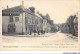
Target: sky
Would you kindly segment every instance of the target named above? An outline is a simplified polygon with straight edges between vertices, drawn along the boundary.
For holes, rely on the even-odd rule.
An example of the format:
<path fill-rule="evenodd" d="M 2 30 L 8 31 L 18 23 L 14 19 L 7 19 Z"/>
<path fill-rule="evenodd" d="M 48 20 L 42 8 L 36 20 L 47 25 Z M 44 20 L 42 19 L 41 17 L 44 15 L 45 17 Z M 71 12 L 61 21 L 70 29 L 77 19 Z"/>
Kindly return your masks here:
<path fill-rule="evenodd" d="M 51 20 L 53 20 L 55 24 L 61 23 L 65 23 L 67 19 L 70 15 L 72 15 L 76 14 L 79 10 L 79 0 L 23 0 L 24 2 L 24 6 L 27 8 L 32 6 L 36 7 L 35 8 L 36 13 L 38 11 L 44 15 L 46 15 L 48 13 L 50 16 Z M 21 5 L 22 0 L 2 0 L 1 3 L 2 7 L 1 5 L 2 9 L 6 9 L 6 8 L 8 4 L 9 8 L 16 6 Z"/>

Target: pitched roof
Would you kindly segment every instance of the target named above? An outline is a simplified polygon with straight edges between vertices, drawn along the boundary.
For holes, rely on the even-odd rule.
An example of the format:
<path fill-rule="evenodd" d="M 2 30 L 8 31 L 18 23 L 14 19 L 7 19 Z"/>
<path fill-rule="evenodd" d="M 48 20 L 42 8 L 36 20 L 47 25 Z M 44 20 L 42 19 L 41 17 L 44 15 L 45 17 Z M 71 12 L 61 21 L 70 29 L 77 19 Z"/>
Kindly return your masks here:
<path fill-rule="evenodd" d="M 2 10 L 2 15 L 12 15 L 10 14 L 15 15 L 19 15 L 20 13 L 25 11 L 25 9 L 21 6 L 18 6 L 14 7 Z"/>
<path fill-rule="evenodd" d="M 14 7 L 2 10 L 2 12 L 21 12 L 25 11 L 23 7 L 21 6 L 18 6 Z"/>
<path fill-rule="evenodd" d="M 38 14 L 37 16 L 37 13 L 33 13 L 30 9 L 25 8 L 22 6 L 17 6 L 15 7 L 14 7 L 2 10 L 2 14 L 3 16 L 7 15 L 7 16 L 11 15 L 15 15 L 15 16 L 20 14 L 22 12 L 26 12 L 27 13 L 38 17 L 41 18 Z"/>
<path fill-rule="evenodd" d="M 32 15 L 36 15 L 29 9 L 25 9 L 25 12 L 31 14 Z"/>
<path fill-rule="evenodd" d="M 41 18 L 41 16 L 39 16 L 36 12 L 34 13 L 29 9 L 25 9 L 26 14 L 27 13 L 38 17 Z"/>
<path fill-rule="evenodd" d="M 34 14 L 40 18 L 43 18 L 37 13 Z"/>
<path fill-rule="evenodd" d="M 53 20 L 47 20 L 47 22 L 51 25 L 53 25 Z"/>

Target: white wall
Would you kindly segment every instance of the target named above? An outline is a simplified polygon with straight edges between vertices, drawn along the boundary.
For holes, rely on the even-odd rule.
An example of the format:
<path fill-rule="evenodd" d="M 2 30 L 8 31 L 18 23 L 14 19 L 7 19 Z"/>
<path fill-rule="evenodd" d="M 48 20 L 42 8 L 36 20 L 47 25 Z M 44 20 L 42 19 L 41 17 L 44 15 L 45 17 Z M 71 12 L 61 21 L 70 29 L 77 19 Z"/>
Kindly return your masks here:
<path fill-rule="evenodd" d="M 8 26 L 9 20 L 9 16 L 2 16 L 2 32 L 8 32 Z"/>
<path fill-rule="evenodd" d="M 45 19 L 43 19 L 43 30 L 46 31 L 47 31 L 47 20 Z"/>
<path fill-rule="evenodd" d="M 25 32 L 25 13 L 21 13 L 19 16 L 14 16 L 13 18 L 14 18 L 14 22 L 16 27 L 16 33 L 22 33 L 22 28 L 23 28 L 23 32 Z M 15 17 L 19 17 L 19 21 L 17 22 L 15 21 Z M 23 25 L 22 25 L 22 22 L 23 22 Z M 22 20 L 23 20 L 23 21 Z"/>
<path fill-rule="evenodd" d="M 19 16 L 13 16 L 14 21 L 15 25 L 15 31 L 16 29 L 15 33 L 22 33 L 22 18 Z M 15 21 L 15 17 L 19 17 L 19 21 L 17 22 Z"/>
<path fill-rule="evenodd" d="M 21 13 L 19 16 L 13 16 L 13 19 L 14 21 L 13 21 L 15 25 L 15 33 L 22 33 L 22 17 L 23 19 L 23 32 L 25 32 L 25 13 Z M 8 32 L 8 28 L 9 20 L 9 16 L 2 16 L 2 28 L 3 32 Z M 15 18 L 15 17 L 19 17 L 19 21 L 17 22 L 16 23 Z M 21 15 L 23 14 L 23 16 Z"/>
<path fill-rule="evenodd" d="M 25 22 L 25 13 L 24 11 L 21 15 L 23 18 L 23 32 L 26 33 Z"/>

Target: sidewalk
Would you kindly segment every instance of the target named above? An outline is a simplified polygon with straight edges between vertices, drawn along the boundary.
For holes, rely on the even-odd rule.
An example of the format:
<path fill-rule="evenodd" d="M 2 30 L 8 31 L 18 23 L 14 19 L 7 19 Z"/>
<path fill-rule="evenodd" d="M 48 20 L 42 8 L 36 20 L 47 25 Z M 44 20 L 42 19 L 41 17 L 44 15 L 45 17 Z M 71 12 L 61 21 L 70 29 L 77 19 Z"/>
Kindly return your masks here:
<path fill-rule="evenodd" d="M 37 35 L 39 34 L 33 35 L 35 34 L 29 35 L 15 35 L 18 37 L 47 37 L 53 35 L 55 33 L 44 33 L 46 34 Z"/>

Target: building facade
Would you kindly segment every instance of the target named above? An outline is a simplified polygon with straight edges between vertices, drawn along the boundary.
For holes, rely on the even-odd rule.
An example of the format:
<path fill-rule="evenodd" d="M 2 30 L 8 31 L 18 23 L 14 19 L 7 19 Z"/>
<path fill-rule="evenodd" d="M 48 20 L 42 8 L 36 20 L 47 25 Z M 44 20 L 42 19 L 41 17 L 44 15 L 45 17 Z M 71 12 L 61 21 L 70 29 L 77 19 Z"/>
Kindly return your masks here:
<path fill-rule="evenodd" d="M 27 9 L 26 12 L 25 20 L 26 28 L 26 34 L 31 34 L 35 32 L 33 31 L 37 32 L 40 31 L 41 27 L 39 26 L 41 25 L 40 21 L 40 17 L 38 16 L 29 9 Z"/>
<path fill-rule="evenodd" d="M 36 32 L 39 33 L 47 33 L 51 31 L 51 26 L 50 22 L 51 22 L 50 18 L 48 14 L 45 15 L 47 16 L 43 16 L 43 17 L 37 13 L 35 13 L 35 8 L 33 7 L 28 8 L 24 8 L 24 6 L 22 5 L 18 6 L 10 8 L 9 8 L 2 10 L 2 29 L 3 33 L 10 33 L 23 34 L 31 34 Z M 52 23 L 53 23 L 53 22 L 52 21 Z"/>
<path fill-rule="evenodd" d="M 15 6 L 17 7 L 9 8 L 8 8 L 4 10 L 2 10 L 2 32 L 5 33 L 25 33 L 25 12 L 23 8 L 21 7 L 23 6 Z"/>

